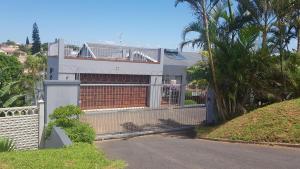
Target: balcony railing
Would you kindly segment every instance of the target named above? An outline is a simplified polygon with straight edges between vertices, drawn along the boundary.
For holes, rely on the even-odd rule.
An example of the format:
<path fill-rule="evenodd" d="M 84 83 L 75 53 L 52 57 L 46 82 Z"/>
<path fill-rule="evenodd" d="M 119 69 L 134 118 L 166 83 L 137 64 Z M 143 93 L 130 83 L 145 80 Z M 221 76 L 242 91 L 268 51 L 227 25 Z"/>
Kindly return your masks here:
<path fill-rule="evenodd" d="M 154 63 L 160 63 L 160 50 L 158 49 L 136 48 L 137 47 L 118 46 L 114 45 L 98 44 L 84 43 L 83 45 L 79 45 L 65 44 L 64 50 L 64 54 L 65 58 L 70 59 L 82 59 L 97 60 L 120 61 L 131 62 Z"/>

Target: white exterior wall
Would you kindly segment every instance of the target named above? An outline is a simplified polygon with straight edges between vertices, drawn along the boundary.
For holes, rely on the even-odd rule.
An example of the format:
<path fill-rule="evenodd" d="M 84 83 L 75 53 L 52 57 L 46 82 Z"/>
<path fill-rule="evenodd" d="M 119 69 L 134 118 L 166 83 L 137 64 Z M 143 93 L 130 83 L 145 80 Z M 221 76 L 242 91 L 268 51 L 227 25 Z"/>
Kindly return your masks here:
<path fill-rule="evenodd" d="M 58 42 L 59 51 L 58 49 L 58 62 L 59 64 L 57 69 L 59 74 L 74 74 L 78 73 L 101 74 L 117 74 L 140 75 L 163 75 L 163 60 L 164 50 L 160 49 L 158 58 L 160 58 L 160 63 L 136 63 L 132 62 L 112 61 L 99 61 L 95 60 L 75 59 L 65 59 L 64 52 L 64 42 L 61 38 Z M 64 76 L 58 75 L 58 80 L 66 80 Z"/>

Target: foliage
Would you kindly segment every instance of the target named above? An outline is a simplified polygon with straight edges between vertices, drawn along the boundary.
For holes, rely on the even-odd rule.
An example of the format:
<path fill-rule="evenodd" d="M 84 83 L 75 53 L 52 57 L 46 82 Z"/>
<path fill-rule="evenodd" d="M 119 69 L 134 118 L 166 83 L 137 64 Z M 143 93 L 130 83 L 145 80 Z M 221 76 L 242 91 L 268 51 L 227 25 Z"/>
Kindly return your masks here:
<path fill-rule="evenodd" d="M 16 43 L 14 41 L 8 40 L 3 44 L 8 45 L 10 46 L 11 45 L 16 45 Z"/>
<path fill-rule="evenodd" d="M 32 54 L 35 54 L 41 51 L 41 43 L 39 34 L 39 30 L 37 24 L 35 23 L 33 24 L 32 39 L 32 46 L 31 51 L 32 49 Z"/>
<path fill-rule="evenodd" d="M 0 54 L 0 107 L 19 106 L 23 105 L 24 103 L 24 95 L 25 95 L 24 91 L 24 87 L 22 83 L 22 73 L 23 69 L 21 64 L 14 55 L 9 57 L 3 54 Z"/>
<path fill-rule="evenodd" d="M 12 151 L 16 148 L 15 147 L 13 140 L 12 140 L 8 138 L 1 138 L 0 136 L 0 152 L 7 152 Z"/>
<path fill-rule="evenodd" d="M 196 20 L 183 29 L 183 41 L 181 47 L 191 44 L 202 49 L 202 55 L 208 58 L 208 64 L 201 62 L 194 66 L 188 69 L 189 81 L 196 84 L 205 80 L 209 83 L 209 87 L 214 90 L 218 109 L 218 117 L 223 121 L 244 113 L 260 106 L 300 96 L 299 89 L 300 82 L 299 77 L 300 66 L 299 61 L 299 54 L 289 49 L 289 44 L 292 39 L 297 39 L 298 43 L 298 51 L 300 51 L 300 6 L 298 1 L 292 0 L 287 1 L 283 0 L 262 1 L 236 0 L 227 0 L 223 1 L 213 0 L 175 0 L 176 4 L 185 2 L 190 5 Z M 192 32 L 197 33 L 194 39 L 188 39 L 185 37 Z"/>
<path fill-rule="evenodd" d="M 26 45 L 19 45 L 19 50 L 24 52 L 28 54 L 29 56 L 31 53 L 31 52 L 30 48 Z"/>
<path fill-rule="evenodd" d="M 242 116 L 236 118 L 226 123 L 219 126 L 209 127 L 199 127 L 198 132 L 199 137 L 216 138 L 220 138 L 234 140 L 254 141 L 261 142 L 273 142 L 296 143 L 300 143 L 300 99 L 293 99 L 295 100 L 285 101 L 280 103 L 276 103 L 262 108 L 257 109 Z"/>
<path fill-rule="evenodd" d="M 125 168 L 126 165 L 125 162 L 117 160 L 110 160 L 106 158 L 104 152 L 99 152 L 95 146 L 93 145 L 82 143 L 76 143 L 71 146 L 66 148 L 56 149 L 47 149 L 31 151 L 12 152 L 0 153 L 0 168 L 9 169 L 17 168 L 24 169 L 40 168 L 47 169 L 86 169 L 90 168 L 105 169 L 120 169 Z"/>
<path fill-rule="evenodd" d="M 42 81 L 44 77 L 43 71 L 44 72 L 46 68 L 46 57 L 41 54 L 32 55 L 28 55 L 27 59 L 24 65 L 19 62 L 16 56 L 8 56 L 4 54 L 0 54 L 0 107 L 24 106 L 25 105 L 31 104 L 32 100 L 27 99 L 30 98 L 34 98 L 37 86 L 37 83 Z M 28 48 L 25 45 L 24 48 Z M 26 100 L 24 99 L 27 95 Z"/>
<path fill-rule="evenodd" d="M 91 127 L 87 124 L 83 123 L 79 121 L 79 116 L 83 114 L 83 111 L 77 106 L 71 105 L 67 105 L 69 106 L 62 106 L 55 109 L 53 113 L 49 116 L 52 121 L 48 124 L 46 131 L 46 137 L 49 137 L 54 126 L 61 127 L 67 132 L 67 134 L 73 142 L 83 142 L 92 143 L 95 138 L 95 132 L 92 127 Z"/>
<path fill-rule="evenodd" d="M 43 52 L 47 52 L 48 50 L 48 43 L 43 43 L 41 46 L 41 48 Z"/>
<path fill-rule="evenodd" d="M 26 45 L 27 47 L 30 43 L 28 36 L 26 38 Z"/>
<path fill-rule="evenodd" d="M 84 142 L 92 144 L 95 139 L 95 131 L 88 124 L 84 123 L 76 122 L 73 126 L 65 128 L 65 130 L 67 133 L 70 139 L 74 142 Z"/>
<path fill-rule="evenodd" d="M 36 93 L 38 88 L 38 83 L 41 83 L 44 78 L 44 73 L 46 69 L 46 65 L 47 59 L 46 61 L 46 56 L 43 55 L 38 53 L 39 54 L 32 55 L 28 55 L 27 59 L 24 65 L 25 70 L 24 79 L 25 79 L 24 81 L 28 87 L 27 90 L 27 95 L 32 97 L 32 98 L 36 96 L 39 93 Z"/>
<path fill-rule="evenodd" d="M 71 105 L 67 105 L 69 106 L 63 106 L 56 108 L 52 114 L 50 115 L 49 116 L 51 120 L 54 120 L 57 125 L 63 127 L 69 127 L 75 125 L 76 122 L 78 117 L 83 114 L 83 111 L 77 106 Z"/>
<path fill-rule="evenodd" d="M 197 104 L 197 102 L 193 100 L 184 100 L 184 105 L 192 105 Z"/>

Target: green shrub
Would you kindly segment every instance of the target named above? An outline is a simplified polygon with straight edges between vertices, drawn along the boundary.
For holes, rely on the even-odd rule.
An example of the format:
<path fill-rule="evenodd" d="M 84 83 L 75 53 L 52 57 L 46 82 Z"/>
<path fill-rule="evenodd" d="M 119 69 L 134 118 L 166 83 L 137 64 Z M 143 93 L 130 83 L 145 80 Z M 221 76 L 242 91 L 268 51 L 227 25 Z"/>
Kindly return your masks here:
<path fill-rule="evenodd" d="M 8 138 L 1 138 L 0 136 L 0 152 L 6 152 L 13 151 L 15 148 L 15 146 L 12 140 Z"/>
<path fill-rule="evenodd" d="M 184 103 L 184 105 L 190 105 L 197 104 L 197 102 L 193 100 L 185 100 Z"/>
<path fill-rule="evenodd" d="M 79 115 L 83 114 L 83 111 L 77 106 L 71 105 L 67 105 L 69 106 L 62 106 L 55 109 L 53 113 L 49 116 L 51 120 L 55 120 L 56 121 L 56 125 L 63 127 L 68 127 L 73 126 L 76 121 L 78 120 L 79 116 Z"/>
<path fill-rule="evenodd" d="M 53 113 L 49 116 L 52 121 L 49 123 L 46 129 L 46 138 L 49 137 L 54 126 L 60 127 L 64 129 L 69 137 L 73 142 L 83 142 L 92 143 L 95 138 L 95 132 L 92 127 L 85 123 L 80 122 L 79 119 L 79 115 L 82 115 L 84 112 L 77 106 L 72 105 L 68 105 L 68 106 L 59 107 L 55 109 Z"/>
<path fill-rule="evenodd" d="M 81 142 L 92 143 L 94 141 L 95 137 L 95 133 L 93 129 L 94 128 L 91 128 L 89 124 L 79 122 L 75 125 L 71 127 L 65 128 L 65 130 L 70 139 L 75 142 Z"/>

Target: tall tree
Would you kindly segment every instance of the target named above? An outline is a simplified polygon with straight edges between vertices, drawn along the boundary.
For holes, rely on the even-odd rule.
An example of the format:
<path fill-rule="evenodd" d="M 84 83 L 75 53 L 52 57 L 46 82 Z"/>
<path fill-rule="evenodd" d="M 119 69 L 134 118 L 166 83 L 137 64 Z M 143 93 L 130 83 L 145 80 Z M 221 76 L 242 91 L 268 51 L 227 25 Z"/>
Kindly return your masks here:
<path fill-rule="evenodd" d="M 295 0 L 291 3 L 293 7 L 292 6 L 291 15 L 291 24 L 294 28 L 295 30 L 295 34 L 297 41 L 297 52 L 300 53 L 300 1 L 296 0 Z"/>
<path fill-rule="evenodd" d="M 26 45 L 27 47 L 30 43 L 28 36 L 27 35 L 26 41 Z"/>
<path fill-rule="evenodd" d="M 41 43 L 39 34 L 39 30 L 37 24 L 35 23 L 33 24 L 32 39 L 33 43 L 32 44 L 32 54 L 33 54 L 37 53 L 41 51 Z"/>
<path fill-rule="evenodd" d="M 239 8 L 243 9 L 243 11 L 248 11 L 250 15 L 245 17 L 251 17 L 251 23 L 257 26 L 260 30 L 262 34 L 262 47 L 263 49 L 267 49 L 267 42 L 268 34 L 272 25 L 276 19 L 277 18 L 273 15 L 272 4 L 272 0 L 251 0 L 253 1 L 247 0 L 238 0 Z"/>
<path fill-rule="evenodd" d="M 209 26 L 210 23 L 209 18 L 215 6 L 218 2 L 220 0 L 176 0 L 175 2 L 175 6 L 176 6 L 180 3 L 188 3 L 189 5 L 192 9 L 195 15 L 198 19 L 199 23 L 203 24 L 200 26 L 203 28 L 205 37 L 204 42 L 205 50 L 207 50 L 208 54 L 208 60 L 210 68 L 211 75 L 212 77 L 212 81 L 210 82 L 214 90 L 216 98 L 216 102 L 218 111 L 220 114 L 222 119 L 225 120 L 227 117 L 227 113 L 224 108 L 224 106 L 222 102 L 222 96 L 219 90 L 217 82 L 216 72 L 214 60 L 212 50 Z"/>

